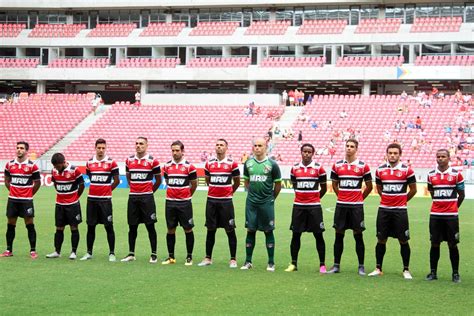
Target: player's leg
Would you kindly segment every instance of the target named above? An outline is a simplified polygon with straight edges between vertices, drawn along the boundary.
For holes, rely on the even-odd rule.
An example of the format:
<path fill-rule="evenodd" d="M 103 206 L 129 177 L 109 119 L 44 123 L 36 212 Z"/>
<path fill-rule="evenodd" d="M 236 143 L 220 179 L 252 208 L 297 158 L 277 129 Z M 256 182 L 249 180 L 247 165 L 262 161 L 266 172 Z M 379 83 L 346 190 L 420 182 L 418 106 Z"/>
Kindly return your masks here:
<path fill-rule="evenodd" d="M 240 268 L 243 270 L 247 270 L 252 268 L 252 258 L 255 245 L 256 237 L 256 232 L 258 223 L 257 222 L 257 210 L 254 204 L 246 200 L 245 219 L 245 227 L 247 228 L 246 243 L 246 259 L 244 265 Z"/>
<path fill-rule="evenodd" d="M 8 257 L 13 256 L 12 249 L 13 251 L 13 242 L 15 238 L 15 231 L 17 219 L 17 217 L 14 217 L 8 216 L 7 219 L 6 241 L 7 248 L 6 249 L 1 255 L 0 253 L 0 257 Z M 8 210 L 7 208 L 7 212 L 8 214 Z"/>
<path fill-rule="evenodd" d="M 71 233 L 71 243 L 72 249 L 70 254 L 69 259 L 74 260 L 77 256 L 76 254 L 80 239 L 80 234 L 78 229 L 79 225 L 82 221 L 82 217 L 80 203 L 77 203 L 63 208 L 66 210 L 68 224 L 70 225 Z"/>
<path fill-rule="evenodd" d="M 103 224 L 104 222 L 104 227 L 106 231 L 107 239 L 109 247 L 109 262 L 116 262 L 115 251 L 115 235 L 113 223 L 113 212 L 112 201 L 110 200 L 101 203 L 102 219 Z"/>
<path fill-rule="evenodd" d="M 453 219 L 446 219 L 447 237 L 448 241 L 449 253 L 452 269 L 452 281 L 456 283 L 460 283 L 461 281 L 459 273 L 459 263 L 460 259 L 459 250 L 457 246 L 460 240 L 459 237 L 459 224 L 458 218 Z"/>
<path fill-rule="evenodd" d="M 215 242 L 215 238 L 217 227 L 217 212 L 218 204 L 215 202 L 208 199 L 206 203 L 206 220 L 205 225 L 207 229 L 205 248 L 206 253 L 204 259 L 197 266 L 208 266 L 212 264 L 212 255 L 213 249 Z"/>
<path fill-rule="evenodd" d="M 364 276 L 365 274 L 364 262 L 365 258 L 365 246 L 363 238 L 363 232 L 365 229 L 364 216 L 364 212 L 363 207 L 357 207 L 352 210 L 351 214 L 352 220 L 352 227 L 354 235 L 355 243 L 355 248 L 358 259 L 359 265 L 358 270 L 359 275 Z"/>
<path fill-rule="evenodd" d="M 80 234 L 78 228 L 79 227 L 75 225 L 71 225 L 70 227 L 71 231 L 71 253 L 69 257 L 69 259 L 73 260 L 76 259 L 76 254 L 78 246 L 80 239 Z"/>
<path fill-rule="evenodd" d="M 168 254 L 168 258 L 163 261 L 162 260 L 162 264 L 167 265 L 176 263 L 175 256 L 175 249 L 176 237 L 175 232 L 176 234 L 176 228 L 178 224 L 178 219 L 175 208 L 174 203 L 166 200 L 165 205 L 165 216 L 167 227 L 167 233 L 166 238 Z"/>
<path fill-rule="evenodd" d="M 409 242 L 410 237 L 409 232 L 409 225 L 407 212 L 398 212 L 393 214 L 394 221 L 393 221 L 398 239 L 400 244 L 400 253 L 402 258 L 403 266 L 403 274 L 404 278 L 410 280 L 413 278 L 409 270 L 409 266 L 411 253 Z"/>
<path fill-rule="evenodd" d="M 157 235 L 155 227 L 155 223 L 149 223 L 145 225 L 148 232 L 148 235 L 150 243 L 151 250 L 150 263 L 157 263 Z"/>
<path fill-rule="evenodd" d="M 325 231 L 325 227 L 323 219 L 322 209 L 320 206 L 312 207 L 309 214 L 308 225 L 308 231 L 312 231 L 316 242 L 316 248 L 319 258 L 319 263 L 320 273 L 326 273 L 325 258 L 325 254 L 326 250 L 325 243 L 323 236 L 323 232 Z"/>
<path fill-rule="evenodd" d="M 230 258 L 229 267 L 232 268 L 237 268 L 236 254 L 237 248 L 237 238 L 236 234 L 235 229 L 230 229 L 232 230 L 226 230 L 226 232 L 228 239 L 229 250 L 230 254 Z"/>
<path fill-rule="evenodd" d="M 274 201 L 269 201 L 258 206 L 257 211 L 257 224 L 258 222 L 257 230 L 264 231 L 265 237 L 265 244 L 267 252 L 268 258 L 267 271 L 274 272 L 275 270 L 275 263 L 274 259 L 275 247 L 275 238 L 273 233 L 275 220 L 274 211 Z"/>
<path fill-rule="evenodd" d="M 182 226 L 185 233 L 185 238 L 187 254 L 185 262 L 185 266 L 191 266 L 193 263 L 192 258 L 195 240 L 194 235 L 193 229 L 194 225 L 193 214 L 193 210 L 191 201 L 187 201 L 179 204 L 177 209 L 178 219 L 181 226 Z"/>
<path fill-rule="evenodd" d="M 376 225 L 376 229 L 377 243 L 375 248 L 376 266 L 375 270 L 367 275 L 370 276 L 379 276 L 383 275 L 382 268 L 384 256 L 386 252 L 386 244 L 388 237 L 388 231 L 390 223 L 389 213 L 379 209 L 377 214 Z"/>
<path fill-rule="evenodd" d="M 130 196 L 128 200 L 127 209 L 127 219 L 129 228 L 128 237 L 129 251 L 128 255 L 120 260 L 123 262 L 128 262 L 136 260 L 135 255 L 135 247 L 138 229 L 138 226 L 140 222 L 140 202 L 138 198 Z"/>
<path fill-rule="evenodd" d="M 334 217 L 334 222 L 333 226 L 335 229 L 335 238 L 333 250 L 334 252 L 334 266 L 326 273 L 340 273 L 340 264 L 342 255 L 344 248 L 344 240 L 346 223 L 348 218 L 348 209 L 340 206 L 336 206 Z"/>
<path fill-rule="evenodd" d="M 287 269 L 285 269 L 286 272 L 290 272 L 297 271 L 297 266 L 298 256 L 301 244 L 301 236 L 304 229 L 304 225 L 306 221 L 306 214 L 304 210 L 300 207 L 293 205 L 292 214 L 292 218 L 290 226 L 290 230 L 292 231 L 292 238 L 290 244 L 290 248 L 291 262 Z"/>
<path fill-rule="evenodd" d="M 235 231 L 236 226 L 235 221 L 235 214 L 233 202 L 231 200 L 226 202 L 221 203 L 217 215 L 218 213 L 217 223 L 217 227 L 221 227 L 225 229 L 227 236 L 230 255 L 229 268 L 237 268 L 236 254 L 237 248 L 237 237 Z"/>
<path fill-rule="evenodd" d="M 63 207 L 57 204 L 56 203 L 55 210 L 55 221 L 56 231 L 54 237 L 54 243 L 55 251 L 51 253 L 46 255 L 46 258 L 59 258 L 61 253 L 62 246 L 64 239 L 64 229 L 67 223 L 67 222 Z"/>
<path fill-rule="evenodd" d="M 33 202 L 31 201 L 26 203 L 23 206 L 23 215 L 25 224 L 27 231 L 28 238 L 30 245 L 30 255 L 32 259 L 36 259 L 37 258 L 36 249 L 36 242 L 37 236 L 34 223 L 34 209 Z"/>
<path fill-rule="evenodd" d="M 426 277 L 427 281 L 437 280 L 437 269 L 438 263 L 440 256 L 440 245 L 443 240 L 443 226 L 441 220 L 431 216 L 430 217 L 429 227 L 431 243 L 430 254 L 430 273 Z"/>
<path fill-rule="evenodd" d="M 151 252 L 149 263 L 157 263 L 157 235 L 155 227 L 155 223 L 157 222 L 156 215 L 156 206 L 153 194 L 143 200 L 142 213 L 142 218 L 147 230 L 150 244 Z"/>
<path fill-rule="evenodd" d="M 87 232 L 86 236 L 87 250 L 86 254 L 79 260 L 83 261 L 92 259 L 93 247 L 95 239 L 96 226 L 98 222 L 98 216 L 99 206 L 98 202 L 94 201 L 88 199 L 86 208 L 87 220 Z"/>

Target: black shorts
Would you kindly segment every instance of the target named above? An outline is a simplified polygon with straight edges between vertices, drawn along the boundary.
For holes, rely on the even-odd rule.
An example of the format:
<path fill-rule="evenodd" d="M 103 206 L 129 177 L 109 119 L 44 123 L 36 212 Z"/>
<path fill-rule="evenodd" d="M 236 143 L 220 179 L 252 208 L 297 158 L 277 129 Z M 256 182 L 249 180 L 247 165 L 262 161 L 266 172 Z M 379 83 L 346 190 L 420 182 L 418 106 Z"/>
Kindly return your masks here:
<path fill-rule="evenodd" d="M 74 226 L 78 226 L 82 221 L 82 217 L 80 204 L 79 202 L 74 204 L 68 205 L 64 205 L 56 204 L 55 213 L 55 223 L 56 227 L 63 227 L 67 225 Z"/>
<path fill-rule="evenodd" d="M 20 201 L 14 200 L 9 198 L 7 203 L 6 214 L 7 217 L 23 217 L 21 218 L 30 217 L 34 217 L 34 207 L 33 202 L 32 200 Z"/>
<path fill-rule="evenodd" d="M 156 211 L 156 207 L 154 197 L 151 193 L 148 195 L 130 195 L 128 200 L 127 217 L 128 221 L 128 225 L 139 225 L 140 223 L 149 224 L 157 222 Z"/>
<path fill-rule="evenodd" d="M 113 224 L 112 207 L 112 203 L 111 199 L 104 199 L 100 200 L 96 199 L 88 199 L 87 204 L 87 225 L 91 225 L 94 226 L 98 224 L 111 225 Z"/>
<path fill-rule="evenodd" d="M 168 229 L 169 228 L 176 228 L 179 224 L 185 229 L 190 229 L 194 227 L 193 215 L 193 211 L 192 204 L 190 200 L 186 201 L 170 201 L 166 200 L 165 205 L 165 216 Z"/>
<path fill-rule="evenodd" d="M 437 216 L 431 215 L 430 218 L 429 228 L 430 234 L 430 239 L 432 243 L 440 243 L 446 241 L 451 244 L 456 244 L 460 242 L 459 225 L 459 221 L 457 216 Z"/>
<path fill-rule="evenodd" d="M 343 231 L 341 230 L 351 229 L 354 231 L 360 232 L 365 230 L 364 215 L 364 211 L 363 206 L 354 206 L 350 207 L 338 205 L 336 205 L 333 227 L 337 230 Z"/>
<path fill-rule="evenodd" d="M 297 233 L 309 232 L 316 233 L 321 233 L 325 231 L 322 210 L 320 205 L 311 206 L 307 206 L 293 205 L 292 218 L 290 230 Z"/>
<path fill-rule="evenodd" d="M 410 239 L 409 230 L 409 226 L 408 215 L 406 210 L 396 211 L 390 211 L 384 210 L 379 208 L 376 222 L 377 238 L 381 240 L 386 240 L 390 237 L 396 238 L 404 242 L 408 241 Z"/>
<path fill-rule="evenodd" d="M 208 197 L 206 205 L 206 221 L 205 226 L 209 229 L 214 230 L 218 228 L 223 228 L 227 231 L 230 231 L 236 228 L 235 222 L 235 218 L 233 201 L 231 199 L 223 200 L 209 199 Z"/>

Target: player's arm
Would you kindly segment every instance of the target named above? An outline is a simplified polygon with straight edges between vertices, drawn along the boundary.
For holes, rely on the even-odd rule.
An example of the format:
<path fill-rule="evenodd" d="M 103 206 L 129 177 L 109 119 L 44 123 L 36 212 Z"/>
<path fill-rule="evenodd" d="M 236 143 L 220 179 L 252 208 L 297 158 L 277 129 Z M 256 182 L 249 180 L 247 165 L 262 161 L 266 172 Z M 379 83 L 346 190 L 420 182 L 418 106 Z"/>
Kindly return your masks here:
<path fill-rule="evenodd" d="M 416 195 L 417 191 L 417 187 L 416 183 L 410 183 L 408 186 L 409 191 L 407 195 L 407 201 L 409 201 Z"/>
<path fill-rule="evenodd" d="M 208 187 L 210 184 L 210 177 L 206 175 L 205 178 L 205 182 Z"/>
<path fill-rule="evenodd" d="M 463 202 L 463 201 L 465 197 L 465 189 L 464 180 L 461 174 L 458 174 L 458 182 L 456 186 L 457 194 L 458 192 L 457 207 L 459 208 Z"/>
<path fill-rule="evenodd" d="M 459 208 L 463 202 L 463 201 L 465 197 L 465 193 L 464 189 L 462 190 L 459 189 L 457 190 L 458 196 L 457 204 L 458 208 Z"/>
<path fill-rule="evenodd" d="M 339 193 L 339 180 L 334 180 L 333 178 L 332 182 L 332 186 L 333 190 L 336 195 L 337 197 Z"/>
<path fill-rule="evenodd" d="M 323 183 L 321 183 L 320 186 L 320 198 L 324 198 L 323 197 L 327 192 L 327 183 L 325 182 Z"/>
<path fill-rule="evenodd" d="M 40 183 L 41 178 L 39 170 L 37 166 L 35 164 L 33 167 L 32 179 L 33 181 L 33 189 L 32 193 L 34 196 L 39 189 L 41 185 L 41 181 Z"/>
<path fill-rule="evenodd" d="M 365 199 L 370 193 L 373 189 L 373 185 L 371 180 L 365 182 L 365 187 L 363 191 L 363 198 L 365 201 Z"/>
<path fill-rule="evenodd" d="M 240 176 L 235 176 L 231 179 L 233 179 L 233 183 L 232 188 L 233 192 L 237 192 L 236 191 L 239 187 L 241 182 L 240 180 Z"/>
<path fill-rule="evenodd" d="M 85 182 L 83 182 L 79 184 L 78 187 L 78 197 L 80 197 L 84 191 L 85 186 L 84 183 Z"/>
<path fill-rule="evenodd" d="M 84 181 L 84 179 L 81 173 L 77 168 L 76 171 L 76 182 L 78 186 L 78 197 L 80 197 L 84 191 L 85 186 Z"/>
<path fill-rule="evenodd" d="M 376 186 L 377 193 L 381 198 L 382 196 L 382 192 L 383 188 L 382 185 L 377 183 Z"/>
<path fill-rule="evenodd" d="M 249 179 L 244 179 L 244 185 L 247 190 L 249 189 Z"/>
<path fill-rule="evenodd" d="M 11 177 L 11 176 L 5 174 L 5 185 L 8 191 L 10 191 Z"/>
<path fill-rule="evenodd" d="M 189 178 L 190 190 L 191 196 L 193 195 L 197 188 L 198 183 L 197 172 L 194 166 L 192 164 L 189 169 Z"/>
<path fill-rule="evenodd" d="M 281 181 L 276 181 L 278 182 L 274 182 L 274 188 L 273 192 L 274 198 L 275 199 L 277 198 L 281 190 L 282 185 Z"/>
<path fill-rule="evenodd" d="M 198 182 L 198 180 L 196 179 L 192 180 L 190 180 L 190 187 L 191 195 L 193 195 L 197 188 Z"/>
<path fill-rule="evenodd" d="M 154 175 L 155 181 L 153 185 L 153 192 L 156 192 L 161 184 L 162 180 L 161 175 L 161 173 Z"/>
<path fill-rule="evenodd" d="M 117 174 L 113 176 L 113 182 L 111 187 L 112 191 L 117 187 L 120 183 L 119 175 Z"/>
<path fill-rule="evenodd" d="M 35 195 L 37 191 L 38 191 L 41 186 L 41 181 L 39 180 L 34 180 L 33 183 L 33 195 Z"/>

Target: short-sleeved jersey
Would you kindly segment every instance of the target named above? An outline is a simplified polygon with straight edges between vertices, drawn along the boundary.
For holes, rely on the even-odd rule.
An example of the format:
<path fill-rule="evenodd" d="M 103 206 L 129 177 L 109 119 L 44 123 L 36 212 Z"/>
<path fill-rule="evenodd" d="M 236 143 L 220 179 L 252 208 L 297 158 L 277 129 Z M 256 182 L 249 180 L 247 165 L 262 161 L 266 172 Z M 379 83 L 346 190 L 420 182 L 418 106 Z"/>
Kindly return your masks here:
<path fill-rule="evenodd" d="M 382 186 L 380 208 L 387 211 L 403 211 L 407 209 L 407 188 L 409 184 L 416 183 L 416 178 L 413 170 L 406 165 L 401 163 L 393 168 L 387 163 L 378 167 L 375 174 L 376 180 L 376 184 Z"/>
<path fill-rule="evenodd" d="M 78 189 L 79 185 L 84 183 L 84 180 L 82 174 L 78 168 L 68 163 L 68 166 L 61 172 L 54 168 L 53 167 L 52 174 L 52 180 L 55 186 L 57 193 L 56 203 L 62 205 L 68 205 L 77 203 L 79 199 L 78 193 Z"/>
<path fill-rule="evenodd" d="M 112 199 L 112 181 L 113 177 L 119 175 L 119 169 L 116 161 L 106 156 L 101 160 L 97 160 L 96 155 L 86 162 L 86 172 L 90 180 L 90 185 L 88 197 L 91 199 Z"/>
<path fill-rule="evenodd" d="M 431 210 L 431 215 L 452 216 L 458 216 L 458 210 L 457 204 L 458 194 L 457 190 L 464 190 L 464 180 L 461 172 L 451 167 L 443 172 L 437 169 L 430 171 L 427 178 L 428 187 L 428 191 L 433 192 L 433 200 Z"/>
<path fill-rule="evenodd" d="M 159 161 L 152 156 L 148 154 L 141 158 L 134 155 L 129 157 L 126 161 L 126 171 L 129 175 L 130 183 L 129 182 L 130 190 L 130 195 L 140 195 L 153 194 L 153 181 L 154 177 L 161 174 L 161 170 L 160 166 Z"/>
<path fill-rule="evenodd" d="M 205 165 L 205 176 L 209 178 L 209 183 L 208 198 L 222 200 L 231 199 L 233 195 L 232 182 L 233 177 L 237 177 L 240 176 L 240 171 L 237 162 L 232 159 L 226 157 L 221 162 L 216 158 L 212 158 L 207 161 Z"/>
<path fill-rule="evenodd" d="M 302 163 L 297 164 L 292 167 L 290 175 L 295 193 L 294 205 L 310 206 L 315 205 L 320 205 L 320 184 L 323 184 L 327 182 L 327 177 L 326 172 L 320 164 L 313 161 L 307 166 Z"/>
<path fill-rule="evenodd" d="M 192 164 L 187 161 L 183 159 L 183 160 L 177 163 L 172 160 L 168 161 L 163 168 L 164 176 L 167 183 L 166 200 L 173 201 L 184 201 L 191 200 L 192 197 L 190 185 L 190 181 L 193 181 L 197 179 L 197 175 L 196 168 Z"/>
<path fill-rule="evenodd" d="M 40 172 L 36 164 L 29 160 L 20 163 L 16 159 L 8 162 L 5 167 L 5 176 L 11 178 L 9 196 L 10 199 L 19 200 L 23 200 L 27 201 L 33 199 L 33 181 L 40 181 Z"/>
<path fill-rule="evenodd" d="M 245 162 L 244 169 L 244 179 L 249 181 L 247 200 L 257 204 L 265 203 L 274 199 L 274 182 L 281 182 L 281 173 L 278 164 L 273 160 L 266 157 L 264 160 L 260 161 L 254 158 L 249 159 Z"/>
<path fill-rule="evenodd" d="M 350 163 L 345 160 L 338 161 L 333 165 L 331 173 L 331 179 L 334 180 L 339 181 L 339 193 L 337 199 L 337 204 L 343 206 L 347 207 L 363 205 L 363 196 L 361 191 L 363 182 L 371 181 L 372 179 L 369 166 L 365 163 L 357 159 L 351 163 Z"/>

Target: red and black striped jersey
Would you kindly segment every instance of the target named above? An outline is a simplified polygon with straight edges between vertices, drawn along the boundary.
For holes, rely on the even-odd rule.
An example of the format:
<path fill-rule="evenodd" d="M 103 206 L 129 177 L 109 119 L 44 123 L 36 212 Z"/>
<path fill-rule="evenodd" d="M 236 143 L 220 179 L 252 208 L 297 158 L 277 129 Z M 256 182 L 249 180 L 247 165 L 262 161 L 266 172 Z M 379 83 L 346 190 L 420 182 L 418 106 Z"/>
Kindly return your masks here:
<path fill-rule="evenodd" d="M 232 181 L 233 177 L 237 177 L 240 176 L 240 171 L 237 162 L 227 157 L 220 161 L 216 158 L 212 158 L 207 161 L 205 165 L 205 176 L 209 178 L 209 184 L 208 197 L 216 199 L 231 199 L 233 196 Z"/>
<path fill-rule="evenodd" d="M 432 196 L 433 200 L 430 215 L 454 216 L 458 216 L 458 208 L 457 204 L 458 196 L 458 190 L 464 190 L 464 180 L 461 172 L 451 167 L 449 167 L 446 171 L 442 172 L 437 169 L 430 171 L 427 178 L 428 190 L 434 194 Z"/>
<path fill-rule="evenodd" d="M 129 182 L 130 190 L 130 195 L 136 195 L 153 194 L 153 180 L 156 175 L 161 175 L 161 170 L 160 166 L 159 161 L 152 156 L 148 154 L 141 158 L 134 155 L 129 157 L 126 161 L 126 171 L 129 175 L 130 183 Z"/>
<path fill-rule="evenodd" d="M 372 181 L 372 178 L 369 166 L 365 163 L 357 159 L 351 163 L 349 163 L 345 160 L 338 161 L 333 165 L 331 173 L 331 179 L 334 180 L 339 181 L 339 193 L 337 199 L 337 204 L 345 206 L 359 206 L 363 204 L 362 186 L 363 182 Z"/>
<path fill-rule="evenodd" d="M 294 205 L 320 205 L 320 184 L 323 184 L 327 182 L 327 176 L 323 167 L 318 163 L 312 161 L 307 167 L 301 163 L 297 164 L 292 167 L 290 174 L 291 180 L 295 193 Z"/>
<path fill-rule="evenodd" d="M 79 199 L 78 193 L 78 189 L 79 185 L 84 183 L 84 180 L 82 174 L 78 168 L 68 163 L 67 167 L 61 172 L 54 168 L 53 167 L 52 174 L 52 180 L 55 186 L 57 193 L 56 203 L 62 205 L 68 205 L 77 203 Z"/>
<path fill-rule="evenodd" d="M 101 160 L 97 160 L 96 155 L 86 162 L 86 172 L 89 178 L 90 182 L 89 192 L 88 197 L 92 199 L 108 199 L 112 198 L 112 183 L 113 177 L 119 175 L 119 169 L 116 161 L 106 156 Z"/>
<path fill-rule="evenodd" d="M 36 164 L 29 160 L 24 160 L 26 161 L 20 163 L 16 159 L 8 162 L 5 167 L 5 176 L 10 177 L 11 181 L 10 183 L 9 198 L 17 200 L 33 200 L 33 181 L 40 181 L 40 173 L 39 169 Z"/>
<path fill-rule="evenodd" d="M 378 167 L 375 174 L 376 180 L 376 184 L 382 186 L 380 208 L 389 211 L 406 210 L 407 206 L 407 189 L 409 184 L 416 183 L 416 178 L 413 170 L 406 165 L 401 163 L 392 168 L 388 162 Z"/>
<path fill-rule="evenodd" d="M 191 164 L 187 161 L 183 159 L 183 160 L 177 163 L 172 160 L 167 162 L 163 167 L 164 177 L 167 183 L 166 199 L 172 201 L 183 201 L 190 200 L 192 197 L 190 187 L 190 181 L 197 180 L 197 175 L 196 168 Z"/>

